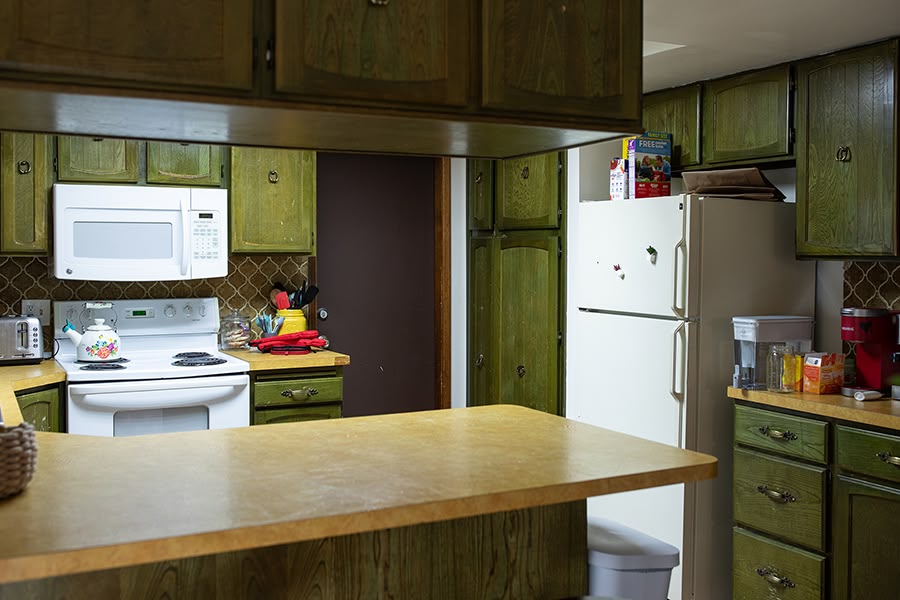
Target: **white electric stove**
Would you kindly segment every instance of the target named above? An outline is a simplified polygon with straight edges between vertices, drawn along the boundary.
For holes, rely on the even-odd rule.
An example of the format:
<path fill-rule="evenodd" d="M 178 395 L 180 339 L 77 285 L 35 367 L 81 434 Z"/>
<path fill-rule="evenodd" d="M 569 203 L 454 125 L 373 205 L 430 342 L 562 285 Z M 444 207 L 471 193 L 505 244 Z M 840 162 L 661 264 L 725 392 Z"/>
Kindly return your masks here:
<path fill-rule="evenodd" d="M 67 372 L 67 429 L 69 433 L 110 436 L 121 436 L 203 429 L 214 429 L 250 425 L 249 363 L 218 351 L 219 308 L 217 298 L 67 301 L 54 303 L 54 337 L 59 346 L 55 359 Z M 119 336 L 121 359 L 109 362 L 82 362 L 77 359 L 75 343 L 61 330 L 67 319 L 80 333 L 98 317 L 114 328 Z"/>

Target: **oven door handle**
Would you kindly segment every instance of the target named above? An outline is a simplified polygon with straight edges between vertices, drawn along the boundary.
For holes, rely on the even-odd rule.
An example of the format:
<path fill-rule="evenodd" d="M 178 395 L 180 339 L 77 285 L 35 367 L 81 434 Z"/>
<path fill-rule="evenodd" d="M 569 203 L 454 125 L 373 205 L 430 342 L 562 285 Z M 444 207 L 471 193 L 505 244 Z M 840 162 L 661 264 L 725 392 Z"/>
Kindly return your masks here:
<path fill-rule="evenodd" d="M 137 381 L 69 384 L 68 389 L 69 393 L 81 395 L 132 392 L 149 392 L 161 390 L 207 388 L 218 387 L 245 387 L 249 385 L 249 375 L 237 375 L 221 376 L 154 380 L 150 381 Z"/>

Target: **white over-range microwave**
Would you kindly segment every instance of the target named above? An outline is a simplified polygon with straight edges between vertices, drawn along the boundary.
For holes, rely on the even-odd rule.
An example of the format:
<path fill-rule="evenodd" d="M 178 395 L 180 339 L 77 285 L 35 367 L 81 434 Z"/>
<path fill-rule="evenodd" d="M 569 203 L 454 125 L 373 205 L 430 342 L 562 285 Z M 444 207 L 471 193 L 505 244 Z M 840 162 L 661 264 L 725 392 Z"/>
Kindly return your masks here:
<path fill-rule="evenodd" d="M 54 276 L 60 279 L 113 281 L 161 281 L 194 279 L 226 276 L 228 268 L 227 190 L 214 188 L 198 188 L 133 185 L 97 185 L 53 184 L 53 243 L 52 270 Z"/>

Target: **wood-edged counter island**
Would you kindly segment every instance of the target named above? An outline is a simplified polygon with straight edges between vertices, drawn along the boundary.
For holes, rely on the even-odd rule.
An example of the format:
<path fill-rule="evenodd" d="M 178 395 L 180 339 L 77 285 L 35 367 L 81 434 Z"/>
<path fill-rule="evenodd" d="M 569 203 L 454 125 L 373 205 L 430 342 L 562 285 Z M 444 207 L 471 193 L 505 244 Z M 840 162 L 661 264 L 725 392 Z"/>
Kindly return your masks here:
<path fill-rule="evenodd" d="M 658 444 L 520 407 L 490 406 L 233 429 L 112 438 L 39 433 L 38 467 L 34 479 L 22 494 L 0 501 L 0 598 L 205 598 L 338 598 L 355 597 L 452 598 L 560 598 L 587 593 L 585 497 L 715 477 L 717 465 L 714 457 Z"/>

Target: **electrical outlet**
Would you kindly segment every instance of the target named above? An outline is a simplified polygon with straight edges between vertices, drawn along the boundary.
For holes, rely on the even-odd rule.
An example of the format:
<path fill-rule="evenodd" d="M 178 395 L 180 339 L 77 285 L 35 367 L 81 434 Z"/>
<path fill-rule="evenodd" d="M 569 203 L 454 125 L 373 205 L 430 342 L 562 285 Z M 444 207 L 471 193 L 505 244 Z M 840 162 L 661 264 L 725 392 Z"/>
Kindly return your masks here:
<path fill-rule="evenodd" d="M 51 318 L 51 300 L 47 299 L 33 300 L 22 300 L 21 309 L 21 314 L 28 316 L 35 316 L 39 318 L 42 326 L 49 326 Z"/>

